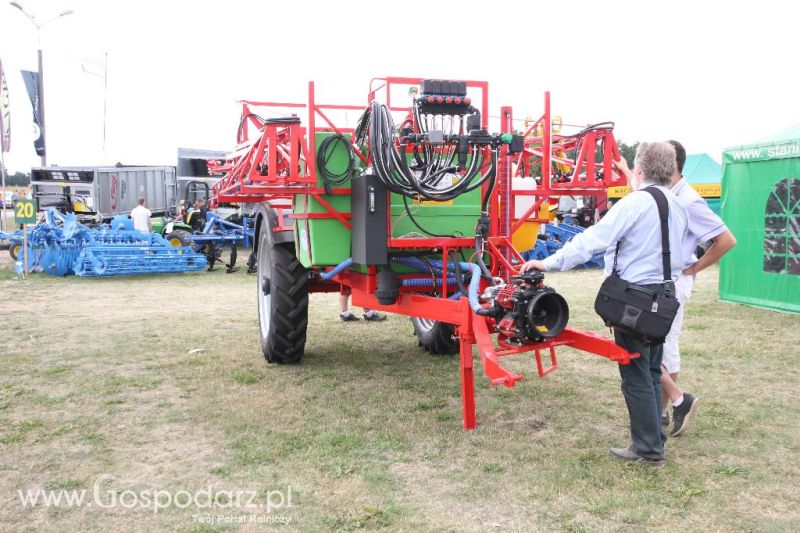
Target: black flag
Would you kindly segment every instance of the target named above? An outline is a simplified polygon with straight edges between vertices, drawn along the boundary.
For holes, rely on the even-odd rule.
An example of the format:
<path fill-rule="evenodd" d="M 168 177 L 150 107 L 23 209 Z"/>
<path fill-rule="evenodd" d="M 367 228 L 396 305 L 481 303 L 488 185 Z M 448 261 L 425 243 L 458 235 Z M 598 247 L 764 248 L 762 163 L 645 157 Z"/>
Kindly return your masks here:
<path fill-rule="evenodd" d="M 41 120 L 39 96 L 39 85 L 40 81 L 38 72 L 27 71 L 23 70 L 22 74 L 33 109 L 34 143 L 36 153 L 39 157 L 45 155 L 45 143 L 44 132 L 41 124 Z"/>

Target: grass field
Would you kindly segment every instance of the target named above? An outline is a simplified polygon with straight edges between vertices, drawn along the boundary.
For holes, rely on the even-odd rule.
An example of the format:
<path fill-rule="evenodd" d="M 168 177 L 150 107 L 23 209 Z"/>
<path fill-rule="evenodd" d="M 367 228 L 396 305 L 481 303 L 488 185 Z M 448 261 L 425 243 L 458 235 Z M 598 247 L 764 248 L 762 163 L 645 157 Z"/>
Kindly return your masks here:
<path fill-rule="evenodd" d="M 335 295 L 313 295 L 306 358 L 301 366 L 266 366 L 258 348 L 253 276 L 221 272 L 120 279 L 59 279 L 37 275 L 26 281 L 15 280 L 2 251 L 0 336 L 0 530 L 104 531 L 176 530 L 181 531 L 258 530 L 267 525 L 200 522 L 207 515 L 246 515 L 223 491 L 255 491 L 258 502 L 291 491 L 292 503 L 270 513 L 291 521 L 283 528 L 294 531 L 376 529 L 412 531 L 499 530 L 615 530 L 766 531 L 797 530 L 800 519 L 800 361 L 800 317 L 717 302 L 716 269 L 700 276 L 684 328 L 684 386 L 701 398 L 699 414 L 686 435 L 668 441 L 668 464 L 659 470 L 614 461 L 607 448 L 628 445 L 627 420 L 615 364 L 595 356 L 561 349 L 559 370 L 544 379 L 537 378 L 532 358 L 517 358 L 508 365 L 527 376 L 515 389 L 492 388 L 476 366 L 478 430 L 462 430 L 457 358 L 429 356 L 419 349 L 407 318 L 393 315 L 383 324 L 338 322 Z M 114 507 L 23 507 L 17 490 L 94 490 L 95 481 L 104 474 L 114 476 L 98 486 L 121 500 L 126 492 L 223 490 L 221 509 Z M 594 271 L 549 275 L 548 279 L 570 302 L 573 326 L 603 331 L 590 307 L 601 277 Z"/>

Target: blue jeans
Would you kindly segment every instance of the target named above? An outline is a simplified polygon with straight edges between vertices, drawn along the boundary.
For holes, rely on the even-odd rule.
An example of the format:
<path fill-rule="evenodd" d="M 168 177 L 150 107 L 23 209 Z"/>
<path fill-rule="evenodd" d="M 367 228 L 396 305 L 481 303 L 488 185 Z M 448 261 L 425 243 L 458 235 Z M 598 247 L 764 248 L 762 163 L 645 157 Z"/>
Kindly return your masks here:
<path fill-rule="evenodd" d="M 619 371 L 622 379 L 621 388 L 629 412 L 632 450 L 641 456 L 650 459 L 662 459 L 665 454 L 666 435 L 662 430 L 660 418 L 662 410 L 662 388 L 660 384 L 663 344 L 646 344 L 635 338 L 615 330 L 615 342 L 630 352 L 638 352 L 641 357 L 634 359 L 627 365 L 619 365 Z"/>

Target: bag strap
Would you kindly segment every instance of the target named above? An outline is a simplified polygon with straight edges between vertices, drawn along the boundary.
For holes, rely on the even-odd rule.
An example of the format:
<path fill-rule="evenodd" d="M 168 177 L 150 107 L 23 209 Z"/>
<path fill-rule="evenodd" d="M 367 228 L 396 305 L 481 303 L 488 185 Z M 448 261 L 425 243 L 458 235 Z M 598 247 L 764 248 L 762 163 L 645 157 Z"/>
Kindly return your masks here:
<path fill-rule="evenodd" d="M 618 274 L 617 271 L 617 263 L 620 245 L 621 241 L 617 241 L 612 269 L 612 273 L 614 274 Z"/>
<path fill-rule="evenodd" d="M 650 186 L 640 190 L 642 190 L 649 193 L 654 199 L 658 208 L 661 228 L 662 250 L 662 261 L 664 282 L 672 282 L 671 271 L 671 258 L 670 245 L 668 231 L 668 217 L 669 211 L 668 202 L 663 192 L 654 186 Z"/>

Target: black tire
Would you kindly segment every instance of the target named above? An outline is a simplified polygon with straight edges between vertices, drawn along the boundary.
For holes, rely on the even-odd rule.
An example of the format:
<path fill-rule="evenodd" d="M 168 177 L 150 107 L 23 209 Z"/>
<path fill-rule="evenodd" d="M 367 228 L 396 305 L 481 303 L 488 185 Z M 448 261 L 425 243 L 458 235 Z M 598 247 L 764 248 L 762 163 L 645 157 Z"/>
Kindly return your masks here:
<path fill-rule="evenodd" d="M 9 247 L 9 253 L 11 257 L 15 262 L 19 259 L 21 251 L 22 251 L 22 245 L 19 243 L 12 243 Z"/>
<path fill-rule="evenodd" d="M 257 256 L 257 295 L 261 345 L 264 356 L 268 363 L 289 364 L 301 362 L 304 351 L 308 318 L 308 300 L 307 272 L 296 256 L 292 243 L 278 244 L 272 242 L 270 229 L 266 221 L 260 232 Z"/>
<path fill-rule="evenodd" d="M 188 247 L 192 246 L 192 235 L 188 231 L 182 230 L 174 230 L 165 236 L 165 239 L 170 242 L 171 245 L 175 247 Z"/>
<path fill-rule="evenodd" d="M 455 334 L 454 326 L 449 324 L 431 320 L 412 317 L 411 321 L 420 346 L 432 354 L 437 355 L 451 355 L 459 352 L 459 342 Z"/>

